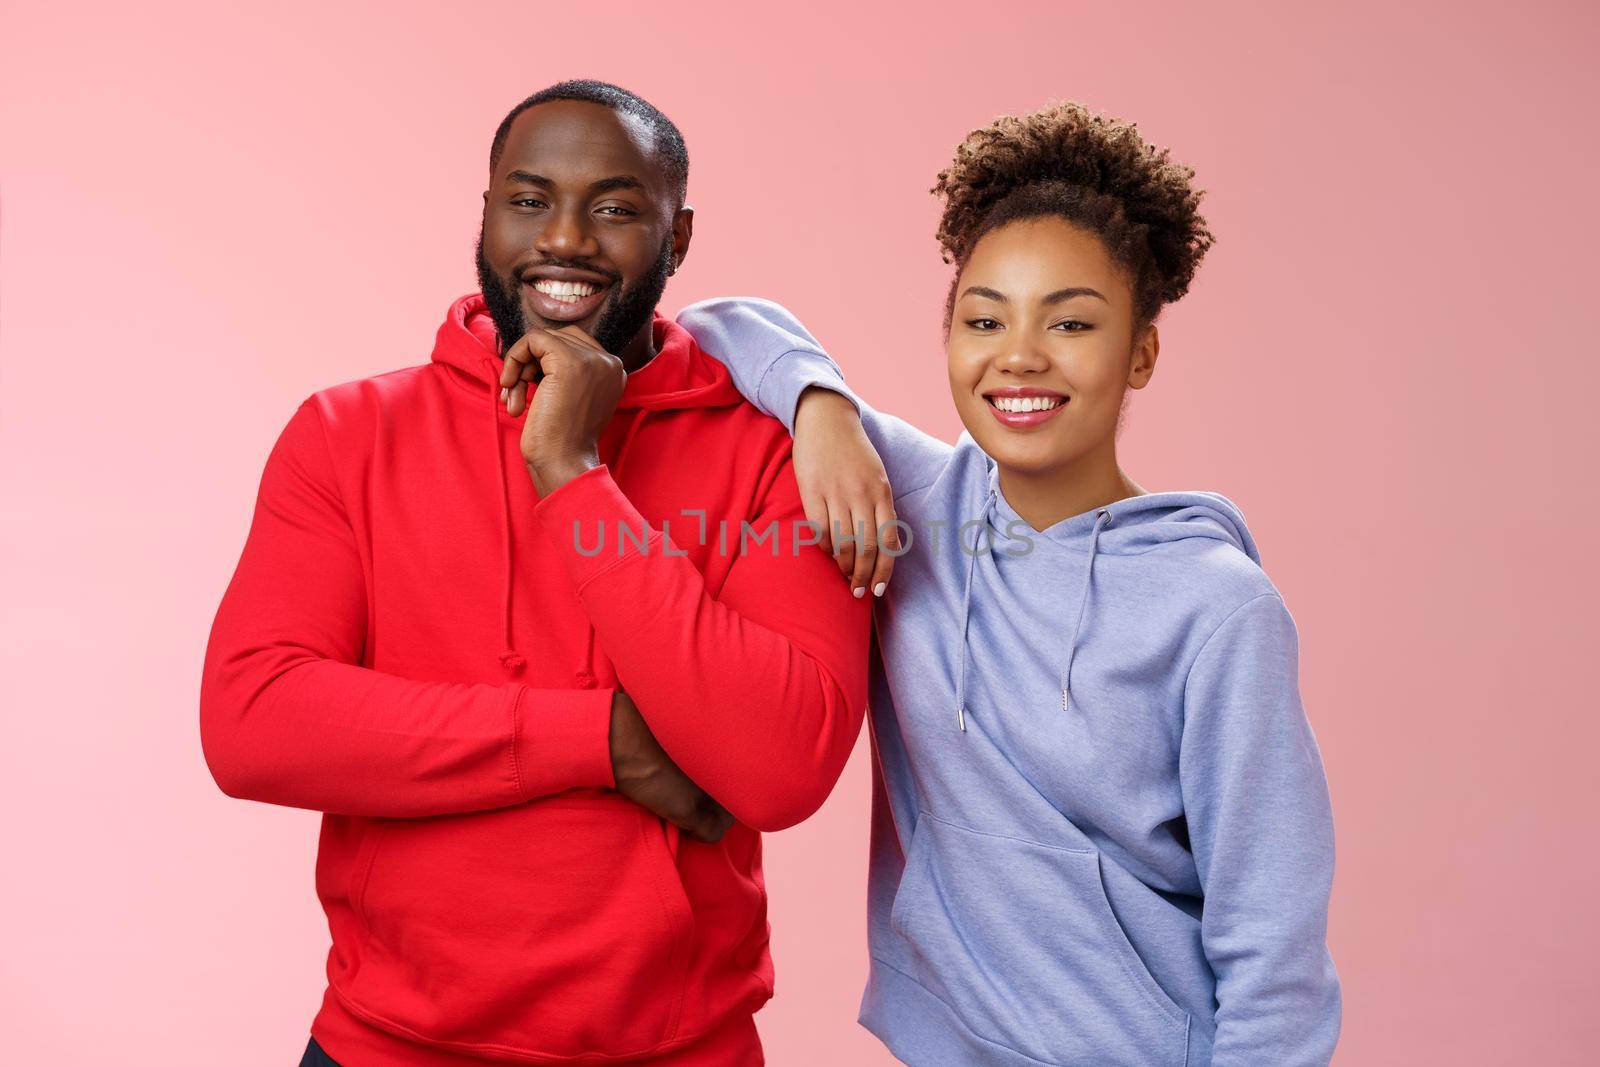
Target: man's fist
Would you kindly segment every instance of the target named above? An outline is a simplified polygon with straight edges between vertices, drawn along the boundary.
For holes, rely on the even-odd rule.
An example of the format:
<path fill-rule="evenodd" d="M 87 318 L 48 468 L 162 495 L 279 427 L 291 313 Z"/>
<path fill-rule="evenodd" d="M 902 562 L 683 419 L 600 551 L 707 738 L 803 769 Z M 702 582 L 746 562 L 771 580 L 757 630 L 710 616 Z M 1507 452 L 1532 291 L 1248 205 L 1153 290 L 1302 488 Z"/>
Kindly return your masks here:
<path fill-rule="evenodd" d="M 511 416 L 528 410 L 519 445 L 538 494 L 542 497 L 584 471 L 599 465 L 598 434 L 615 411 L 627 378 L 621 359 L 604 350 L 592 337 L 573 325 L 553 330 L 533 329 L 511 346 L 504 358 L 500 381 Z M 531 403 L 527 400 L 530 384 L 539 382 Z"/>
<path fill-rule="evenodd" d="M 610 732 L 610 745 L 613 773 L 618 791 L 642 806 L 673 823 L 698 840 L 710 843 L 718 841 L 733 821 L 732 816 L 703 791 L 674 764 L 657 742 L 631 698 L 619 689 L 613 699 Z"/>

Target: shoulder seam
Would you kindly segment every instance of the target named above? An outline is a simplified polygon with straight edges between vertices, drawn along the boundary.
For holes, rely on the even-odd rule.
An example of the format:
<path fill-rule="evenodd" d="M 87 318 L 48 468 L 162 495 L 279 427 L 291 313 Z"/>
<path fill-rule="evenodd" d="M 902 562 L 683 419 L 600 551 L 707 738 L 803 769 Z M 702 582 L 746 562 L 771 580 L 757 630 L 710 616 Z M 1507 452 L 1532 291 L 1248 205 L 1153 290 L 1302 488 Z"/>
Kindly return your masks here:
<path fill-rule="evenodd" d="M 1244 609 L 1261 600 L 1270 599 L 1282 600 L 1281 594 L 1275 590 L 1268 592 L 1260 593 L 1247 599 L 1238 605 L 1221 620 L 1216 625 L 1192 658 L 1185 673 L 1184 689 L 1186 693 L 1195 666 L 1203 656 L 1212 642 L 1226 625 Z"/>
<path fill-rule="evenodd" d="M 326 488 L 337 501 L 345 523 L 353 527 L 350 518 L 350 511 L 339 480 L 338 472 L 325 421 L 316 398 L 316 393 L 302 401 L 302 406 L 309 406 L 318 425 L 320 438 L 324 447 L 324 458 L 331 482 Z"/>

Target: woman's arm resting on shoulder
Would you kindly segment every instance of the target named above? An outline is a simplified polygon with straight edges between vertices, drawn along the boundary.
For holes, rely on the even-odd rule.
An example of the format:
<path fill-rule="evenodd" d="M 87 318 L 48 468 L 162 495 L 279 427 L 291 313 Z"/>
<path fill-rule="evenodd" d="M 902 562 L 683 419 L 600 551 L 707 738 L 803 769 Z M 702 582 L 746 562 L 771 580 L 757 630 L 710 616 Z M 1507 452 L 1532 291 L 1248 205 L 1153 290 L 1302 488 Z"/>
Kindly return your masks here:
<path fill-rule="evenodd" d="M 794 467 L 807 519 L 823 530 L 823 540 L 858 597 L 870 588 L 881 596 L 900 546 L 895 500 L 930 484 L 948 463 L 952 447 L 895 417 L 878 412 L 849 389 L 837 365 L 804 326 L 783 305 L 757 298 L 716 298 L 685 307 L 678 320 L 706 352 L 725 364 L 742 394 L 762 412 L 781 420 L 795 438 Z"/>

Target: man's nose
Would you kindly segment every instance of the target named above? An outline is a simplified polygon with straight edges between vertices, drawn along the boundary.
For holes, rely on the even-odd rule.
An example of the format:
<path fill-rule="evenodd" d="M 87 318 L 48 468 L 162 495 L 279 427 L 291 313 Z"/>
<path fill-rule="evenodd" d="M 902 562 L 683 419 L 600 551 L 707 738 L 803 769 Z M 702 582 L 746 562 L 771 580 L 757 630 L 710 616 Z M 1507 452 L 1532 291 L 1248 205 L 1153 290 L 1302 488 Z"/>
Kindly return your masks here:
<path fill-rule="evenodd" d="M 587 213 L 581 210 L 553 212 L 536 238 L 535 247 L 541 254 L 558 259 L 583 259 L 599 254 L 598 244 L 590 227 Z"/>

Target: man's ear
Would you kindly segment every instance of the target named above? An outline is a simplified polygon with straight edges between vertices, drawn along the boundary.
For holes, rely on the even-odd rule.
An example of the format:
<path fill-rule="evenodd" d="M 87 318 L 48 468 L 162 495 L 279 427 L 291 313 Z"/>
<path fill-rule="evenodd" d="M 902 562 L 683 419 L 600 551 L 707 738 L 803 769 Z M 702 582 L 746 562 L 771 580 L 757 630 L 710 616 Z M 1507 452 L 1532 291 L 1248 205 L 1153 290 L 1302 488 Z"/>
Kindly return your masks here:
<path fill-rule="evenodd" d="M 680 268 L 687 255 L 692 237 L 694 208 L 686 204 L 675 213 L 672 225 L 673 235 L 673 255 L 674 261 L 673 272 Z"/>
<path fill-rule="evenodd" d="M 1152 324 L 1146 328 L 1143 334 L 1136 343 L 1132 353 L 1127 383 L 1130 389 L 1142 389 L 1148 384 L 1155 371 L 1160 346 L 1158 328 Z"/>

